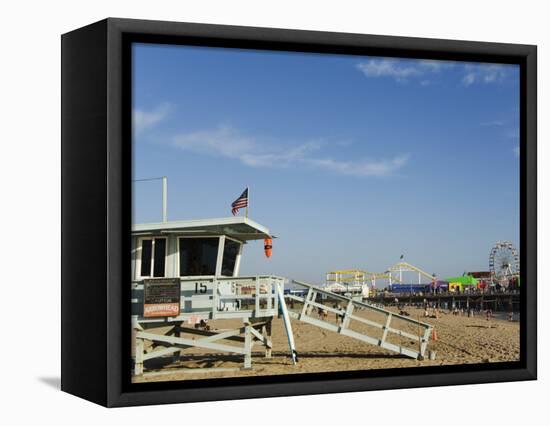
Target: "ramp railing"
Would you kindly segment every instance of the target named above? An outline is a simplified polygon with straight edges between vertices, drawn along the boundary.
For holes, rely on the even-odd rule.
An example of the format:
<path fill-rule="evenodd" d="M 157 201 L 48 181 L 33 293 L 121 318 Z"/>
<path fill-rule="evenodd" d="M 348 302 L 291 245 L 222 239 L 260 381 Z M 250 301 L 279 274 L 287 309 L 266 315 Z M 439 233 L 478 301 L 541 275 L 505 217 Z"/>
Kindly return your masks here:
<path fill-rule="evenodd" d="M 277 316 L 279 310 L 277 288 L 284 285 L 284 279 L 280 277 L 267 275 L 260 275 L 256 276 L 226 277 L 179 277 L 180 287 L 180 306 L 179 315 L 165 318 L 149 318 L 144 316 L 144 280 L 133 281 L 131 289 L 132 314 L 136 321 L 143 323 L 174 322 L 189 321 L 193 323 L 203 320 L 213 319 L 250 318 Z"/>
<path fill-rule="evenodd" d="M 423 359 L 426 351 L 433 327 L 429 324 L 392 312 L 388 310 L 343 296 L 306 283 L 294 280 L 293 283 L 307 289 L 305 297 L 290 294 L 285 296 L 289 299 L 303 304 L 301 309 L 297 311 L 290 309 L 288 314 L 294 319 L 368 343 L 416 359 Z M 314 308 L 318 314 L 314 317 Z"/>

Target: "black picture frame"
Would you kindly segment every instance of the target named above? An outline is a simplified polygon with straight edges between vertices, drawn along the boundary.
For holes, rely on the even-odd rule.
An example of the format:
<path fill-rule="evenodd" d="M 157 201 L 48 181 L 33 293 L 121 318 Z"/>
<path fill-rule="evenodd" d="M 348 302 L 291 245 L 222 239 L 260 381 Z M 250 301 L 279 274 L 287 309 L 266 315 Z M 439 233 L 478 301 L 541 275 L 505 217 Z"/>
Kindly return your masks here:
<path fill-rule="evenodd" d="M 537 277 L 537 184 L 536 180 L 537 130 L 537 46 L 526 45 L 338 33 L 110 18 L 62 35 L 62 361 L 62 390 L 107 407 L 342 392 L 526 380 L 537 378 L 537 323 L 536 319 Z M 528 284 L 521 288 L 521 360 L 517 362 L 348 372 L 138 384 L 130 384 L 130 362 L 129 285 L 131 205 L 131 68 L 130 43 L 139 42 L 378 56 L 490 62 L 520 64 L 520 117 L 521 279 Z"/>

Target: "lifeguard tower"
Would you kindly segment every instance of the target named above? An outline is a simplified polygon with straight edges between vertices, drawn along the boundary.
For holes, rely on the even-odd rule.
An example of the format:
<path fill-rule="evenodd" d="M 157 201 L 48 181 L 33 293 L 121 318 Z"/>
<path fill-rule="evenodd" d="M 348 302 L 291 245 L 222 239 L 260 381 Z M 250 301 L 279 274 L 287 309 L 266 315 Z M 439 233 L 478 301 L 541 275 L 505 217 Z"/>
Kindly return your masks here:
<path fill-rule="evenodd" d="M 164 222 L 134 225 L 132 231 L 132 319 L 135 359 L 134 375 L 141 375 L 144 371 L 144 363 L 150 359 L 169 356 L 179 357 L 181 351 L 190 347 L 243 355 L 243 368 L 251 368 L 253 344 L 261 344 L 265 349 L 265 356 L 270 358 L 272 345 L 271 334 L 273 318 L 281 313 L 284 318 L 292 360 L 296 361 L 291 327 L 283 296 L 284 279 L 273 275 L 239 276 L 239 272 L 244 245 L 252 241 L 272 238 L 269 229 L 245 217 Z M 241 319 L 243 324 L 237 328 L 209 330 L 208 320 Z"/>

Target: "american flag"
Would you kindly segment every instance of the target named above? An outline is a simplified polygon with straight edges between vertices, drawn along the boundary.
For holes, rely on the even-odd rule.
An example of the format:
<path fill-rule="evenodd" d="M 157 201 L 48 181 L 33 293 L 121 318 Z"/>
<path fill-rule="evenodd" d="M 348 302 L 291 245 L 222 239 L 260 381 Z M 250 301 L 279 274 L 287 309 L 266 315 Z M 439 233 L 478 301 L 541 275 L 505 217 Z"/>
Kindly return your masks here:
<path fill-rule="evenodd" d="M 248 206 L 248 188 L 246 188 L 240 196 L 231 204 L 232 210 L 232 214 L 235 215 L 237 214 L 240 208 L 243 208 Z"/>

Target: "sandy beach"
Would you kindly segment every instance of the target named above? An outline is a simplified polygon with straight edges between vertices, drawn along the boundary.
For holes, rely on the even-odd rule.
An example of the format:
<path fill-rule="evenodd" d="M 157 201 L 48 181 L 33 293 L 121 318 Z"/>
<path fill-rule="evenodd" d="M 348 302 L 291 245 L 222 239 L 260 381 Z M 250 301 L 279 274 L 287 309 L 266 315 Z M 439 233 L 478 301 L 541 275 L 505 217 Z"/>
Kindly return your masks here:
<path fill-rule="evenodd" d="M 171 363 L 169 359 L 151 360 L 146 366 L 146 375 L 133 377 L 133 382 L 204 379 L 209 378 L 270 375 L 392 368 L 478 363 L 489 363 L 518 360 L 520 353 L 520 333 L 517 313 L 512 322 L 493 318 L 488 322 L 483 314 L 472 317 L 442 312 L 439 318 L 423 318 L 423 309 L 406 308 L 411 317 L 433 325 L 437 333 L 437 341 L 430 340 L 428 350 L 436 352 L 436 360 L 415 360 L 357 340 L 298 321 L 293 320 L 292 324 L 299 360 L 296 365 L 292 365 L 289 355 L 287 340 L 282 319 L 275 319 L 273 323 L 273 352 L 271 358 L 264 358 L 264 349 L 259 345 L 254 347 L 252 369 L 228 370 L 242 367 L 242 357 L 225 353 L 214 353 L 195 348 L 182 351 L 180 361 Z M 239 327 L 240 320 L 210 321 L 212 329 Z M 392 336 L 393 342 L 405 346 L 415 344 L 397 336 Z M 357 329 L 367 327 L 358 322 Z M 205 368 L 217 369 L 206 372 Z M 406 330 L 415 333 L 414 328 Z M 403 324 L 402 328 L 412 327 Z M 368 330 L 374 335 L 375 330 Z M 368 314 L 361 312 L 368 318 Z"/>

